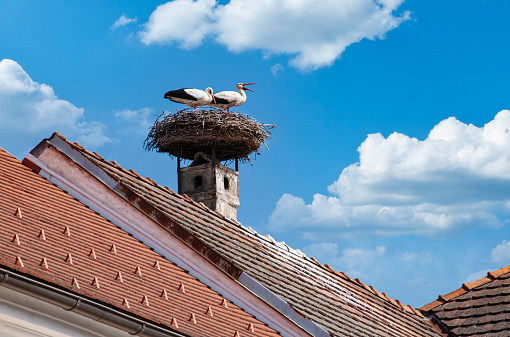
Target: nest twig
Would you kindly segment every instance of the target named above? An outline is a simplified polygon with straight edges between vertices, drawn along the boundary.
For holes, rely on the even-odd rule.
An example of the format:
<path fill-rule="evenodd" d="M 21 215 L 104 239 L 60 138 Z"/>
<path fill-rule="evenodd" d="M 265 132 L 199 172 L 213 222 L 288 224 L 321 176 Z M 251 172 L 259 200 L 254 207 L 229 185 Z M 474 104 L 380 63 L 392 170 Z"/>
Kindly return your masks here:
<path fill-rule="evenodd" d="M 258 155 L 262 144 L 267 147 L 266 143 L 271 137 L 271 130 L 276 125 L 261 124 L 251 117 L 247 115 L 235 112 L 228 112 L 218 109 L 200 109 L 195 112 L 191 109 L 185 109 L 172 114 L 159 116 L 155 123 L 150 129 L 144 144 L 145 150 L 156 150 L 160 152 L 166 152 L 173 156 L 186 159 L 193 160 L 195 153 L 200 151 L 211 155 L 214 150 L 217 161 L 226 161 L 238 159 L 242 162 L 250 161 L 250 157 L 255 151 Z"/>

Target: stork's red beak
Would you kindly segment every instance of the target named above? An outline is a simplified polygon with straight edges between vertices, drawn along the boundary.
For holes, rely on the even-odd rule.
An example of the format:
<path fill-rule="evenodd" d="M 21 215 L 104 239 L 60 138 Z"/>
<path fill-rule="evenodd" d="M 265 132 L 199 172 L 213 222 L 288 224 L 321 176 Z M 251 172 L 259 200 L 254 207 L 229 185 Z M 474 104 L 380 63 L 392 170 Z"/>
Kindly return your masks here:
<path fill-rule="evenodd" d="M 249 85 L 258 84 L 256 83 L 243 83 L 243 89 L 246 90 L 254 92 L 256 91 L 250 89 L 244 86 Z"/>
<path fill-rule="evenodd" d="M 212 95 L 212 100 L 215 104 L 216 103 L 215 98 L 213 93 Z"/>

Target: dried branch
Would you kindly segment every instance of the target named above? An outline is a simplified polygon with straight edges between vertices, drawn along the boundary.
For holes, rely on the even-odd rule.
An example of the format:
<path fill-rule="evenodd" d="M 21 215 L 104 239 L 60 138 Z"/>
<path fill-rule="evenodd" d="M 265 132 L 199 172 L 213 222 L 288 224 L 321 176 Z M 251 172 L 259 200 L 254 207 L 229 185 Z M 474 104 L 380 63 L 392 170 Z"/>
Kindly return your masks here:
<path fill-rule="evenodd" d="M 271 131 L 276 125 L 266 124 L 261 124 L 251 117 L 247 115 L 235 112 L 228 112 L 218 109 L 200 109 L 195 112 L 188 108 L 166 116 L 163 114 L 159 116 L 155 123 L 150 129 L 144 144 L 145 150 L 155 150 L 168 153 L 172 156 L 193 160 L 195 153 L 200 151 L 211 154 L 214 147 L 216 158 L 220 161 L 226 161 L 238 159 L 243 162 L 250 161 L 250 156 L 255 152 L 259 153 L 259 149 L 263 143 L 267 149 L 266 141 L 271 139 Z"/>

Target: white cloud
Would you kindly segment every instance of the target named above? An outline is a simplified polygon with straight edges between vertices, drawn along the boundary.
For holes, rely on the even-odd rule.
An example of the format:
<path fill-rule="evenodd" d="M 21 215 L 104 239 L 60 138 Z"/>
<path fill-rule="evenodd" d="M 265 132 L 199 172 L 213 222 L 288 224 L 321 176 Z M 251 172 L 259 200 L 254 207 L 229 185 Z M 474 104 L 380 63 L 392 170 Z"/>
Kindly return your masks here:
<path fill-rule="evenodd" d="M 213 16 L 213 8 L 216 4 L 216 0 L 175 0 L 158 6 L 151 15 L 148 22 L 144 26 L 144 30 L 140 32 L 140 38 L 143 43 L 148 44 L 170 44 L 176 42 L 183 48 L 191 48 L 199 46 L 202 42 L 206 35 L 211 33 L 212 28 L 211 24 Z"/>
<path fill-rule="evenodd" d="M 84 122 L 76 124 L 71 127 L 72 133 L 76 135 L 76 140 L 81 144 L 88 147 L 95 148 L 105 144 L 114 141 L 105 135 L 106 126 L 98 122 Z"/>
<path fill-rule="evenodd" d="M 173 0 L 157 7 L 140 33 L 141 42 L 148 44 L 168 44 L 177 43 L 184 48 L 198 47 L 208 35 L 234 52 L 240 52 L 248 50 L 261 50 L 265 55 L 278 54 L 285 54 L 293 56 L 289 64 L 302 70 L 311 70 L 330 65 L 340 56 L 347 46 L 365 39 L 383 39 L 387 32 L 397 27 L 402 22 L 409 19 L 410 13 L 406 12 L 396 16 L 394 12 L 404 0 L 328 0 L 319 2 L 312 0 L 231 0 L 225 5 L 220 5 L 214 0 Z"/>
<path fill-rule="evenodd" d="M 402 254 L 401 259 L 404 261 L 411 261 L 415 259 L 416 258 L 416 254 L 415 253 L 411 253 L 406 251 L 406 252 Z"/>
<path fill-rule="evenodd" d="M 315 257 L 315 258 L 324 263 L 331 263 L 331 260 L 336 258 L 339 253 L 338 244 L 336 243 L 328 243 L 325 242 L 321 243 L 315 243 L 308 246 L 303 249 L 303 251 L 306 255 Z"/>
<path fill-rule="evenodd" d="M 505 240 L 494 248 L 493 248 L 490 255 L 490 259 L 494 262 L 510 264 L 510 241 Z"/>
<path fill-rule="evenodd" d="M 489 269 L 485 269 L 476 272 L 469 275 L 468 276 L 464 282 L 465 283 L 469 283 L 480 279 L 486 276 L 489 271 L 492 271 Z"/>
<path fill-rule="evenodd" d="M 131 23 L 135 23 L 137 22 L 137 18 L 129 18 L 122 14 L 114 23 L 110 28 L 110 29 L 115 30 L 123 26 L 125 26 Z"/>
<path fill-rule="evenodd" d="M 50 85 L 34 82 L 17 62 L 4 58 L 0 63 L 0 128 L 3 142 L 10 144 L 15 144 L 29 137 L 35 142 L 51 135 L 52 131 L 58 131 L 70 138 L 74 138 L 87 146 L 97 147 L 111 140 L 104 133 L 106 127 L 99 123 L 85 121 L 83 108 L 78 108 L 68 101 L 58 98 Z"/>
<path fill-rule="evenodd" d="M 149 127 L 153 124 L 151 118 L 150 118 L 153 112 L 153 108 L 145 107 L 137 110 L 127 109 L 115 112 L 115 117 L 120 121 L 135 124 L 136 126 L 141 132 L 146 133 Z"/>
<path fill-rule="evenodd" d="M 366 261 L 375 259 L 376 257 L 384 255 L 386 252 L 386 246 L 377 246 L 374 250 L 370 250 L 358 248 L 352 248 L 344 249 L 340 258 L 338 262 L 339 265 L 347 266 L 347 268 L 353 268 L 361 264 L 366 264 Z"/>
<path fill-rule="evenodd" d="M 324 242 L 322 243 L 314 243 L 304 248 L 303 250 L 307 255 L 316 257 L 320 261 L 338 266 L 342 269 L 349 268 L 353 268 L 367 264 L 378 257 L 383 256 L 386 252 L 386 246 L 378 246 L 374 249 L 350 248 L 345 248 L 340 252 L 337 243 L 328 243 Z"/>
<path fill-rule="evenodd" d="M 329 235 L 335 235 L 339 238 L 409 234 L 430 235 L 465 230 L 471 227 L 483 225 L 498 226 L 508 221 L 510 194 L 510 111 L 504 110 L 497 114 L 493 120 L 482 127 L 464 124 L 452 117 L 441 122 L 433 128 L 426 139 L 422 141 L 396 132 L 386 138 L 379 134 L 369 135 L 359 148 L 360 157 L 359 162 L 351 165 L 343 170 L 337 181 L 328 187 L 331 196 L 315 194 L 311 203 L 307 205 L 302 198 L 286 194 L 282 195 L 269 220 L 271 227 L 277 230 L 301 230 L 308 239 L 320 239 Z"/>
<path fill-rule="evenodd" d="M 277 63 L 271 67 L 271 71 L 274 76 L 276 76 L 281 72 L 282 72 L 284 68 L 282 64 L 281 63 Z"/>

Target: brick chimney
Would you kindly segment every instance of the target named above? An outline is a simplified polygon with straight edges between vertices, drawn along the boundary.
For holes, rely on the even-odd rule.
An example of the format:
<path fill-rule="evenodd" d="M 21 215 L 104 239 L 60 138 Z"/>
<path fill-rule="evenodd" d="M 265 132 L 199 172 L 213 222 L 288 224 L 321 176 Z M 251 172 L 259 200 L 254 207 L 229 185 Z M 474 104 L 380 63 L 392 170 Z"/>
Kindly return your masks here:
<path fill-rule="evenodd" d="M 236 220 L 237 216 L 237 209 L 240 205 L 239 196 L 239 172 L 215 162 L 210 156 L 202 152 L 197 152 L 194 157 L 194 161 L 187 167 L 181 168 L 178 165 L 178 192 L 181 194 L 186 194 L 195 201 L 204 203 L 209 208 L 217 211 L 222 214 L 227 218 Z"/>

